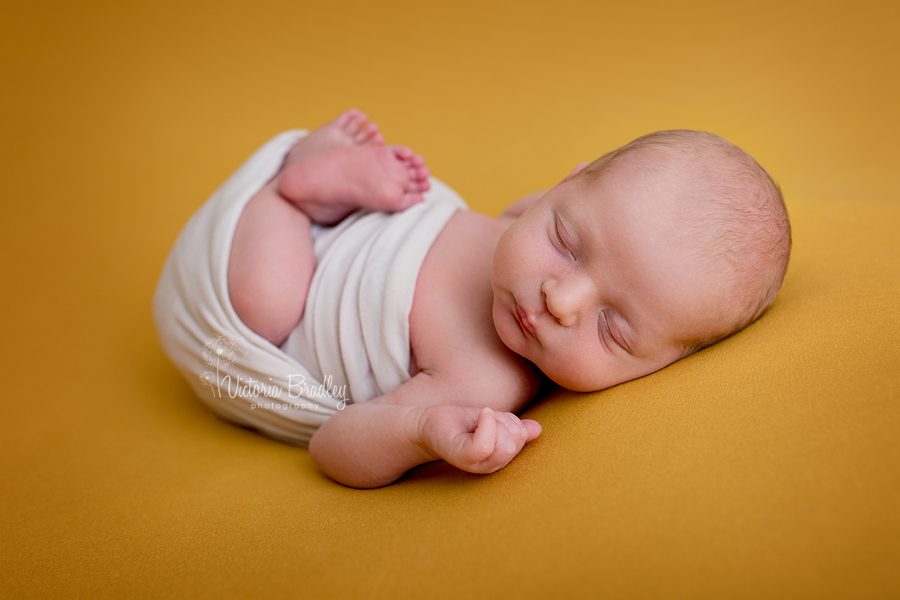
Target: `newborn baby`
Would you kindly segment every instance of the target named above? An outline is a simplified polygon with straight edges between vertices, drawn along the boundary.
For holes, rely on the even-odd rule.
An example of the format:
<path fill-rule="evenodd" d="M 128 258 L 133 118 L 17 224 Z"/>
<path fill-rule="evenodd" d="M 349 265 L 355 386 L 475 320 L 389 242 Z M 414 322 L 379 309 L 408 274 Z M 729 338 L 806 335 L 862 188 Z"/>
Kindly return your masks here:
<path fill-rule="evenodd" d="M 536 422 L 515 416 L 536 396 L 546 378 L 573 391 L 595 391 L 652 373 L 747 326 L 771 304 L 781 284 L 790 252 L 790 228 L 781 194 L 769 175 L 745 152 L 715 135 L 688 130 L 649 134 L 590 163 L 579 164 L 557 187 L 522 199 L 497 219 L 467 210 L 453 210 L 426 253 L 417 276 L 409 322 L 409 380 L 369 401 L 349 404 L 322 423 L 309 443 L 312 458 L 329 477 L 356 488 L 388 485 L 417 464 L 442 459 L 467 472 L 490 473 L 503 467 L 542 430 Z M 303 322 L 309 287 L 317 268 L 312 233 L 339 223 L 357 210 L 400 212 L 420 203 L 431 184 L 423 159 L 405 147 L 386 145 L 377 127 L 358 111 L 351 111 L 295 142 L 279 170 L 245 205 L 235 229 L 227 269 L 228 297 L 241 322 L 274 345 L 290 348 L 292 335 Z"/>

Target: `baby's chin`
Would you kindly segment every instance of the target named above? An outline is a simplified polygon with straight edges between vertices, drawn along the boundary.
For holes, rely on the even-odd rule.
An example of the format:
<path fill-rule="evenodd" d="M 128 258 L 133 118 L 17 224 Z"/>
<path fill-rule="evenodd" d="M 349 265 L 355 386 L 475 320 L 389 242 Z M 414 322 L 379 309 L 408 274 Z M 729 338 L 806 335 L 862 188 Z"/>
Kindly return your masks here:
<path fill-rule="evenodd" d="M 598 385 L 569 378 L 569 377 L 551 374 L 542 369 L 540 370 L 552 381 L 561 387 L 571 391 L 584 393 L 589 392 L 595 392 L 604 389 L 604 386 Z M 536 366 L 540 369 L 539 365 Z"/>
<path fill-rule="evenodd" d="M 501 328 L 499 328 L 496 322 L 496 316 L 493 321 L 494 328 L 495 332 L 503 345 L 509 350 L 517 355 L 527 359 L 527 358 L 510 345 L 507 341 L 504 336 L 501 332 Z"/>

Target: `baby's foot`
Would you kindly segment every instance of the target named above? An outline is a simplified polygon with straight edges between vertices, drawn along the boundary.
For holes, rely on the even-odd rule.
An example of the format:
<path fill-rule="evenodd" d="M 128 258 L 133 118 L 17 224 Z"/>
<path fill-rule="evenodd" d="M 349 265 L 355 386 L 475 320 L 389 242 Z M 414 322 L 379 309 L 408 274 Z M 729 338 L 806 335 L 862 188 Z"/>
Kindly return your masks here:
<path fill-rule="evenodd" d="M 285 168 L 277 179 L 278 190 L 284 197 L 293 202 L 315 222 L 328 225 L 338 222 L 359 208 L 391 212 L 403 210 L 423 200 L 422 194 L 430 188 L 429 177 L 430 173 L 422 157 L 405 147 L 364 144 L 347 147 L 318 154 Z"/>
<path fill-rule="evenodd" d="M 384 144 L 384 139 L 377 125 L 370 122 L 367 115 L 356 109 L 352 109 L 339 116 L 333 121 L 314 130 L 297 142 L 285 159 L 284 166 L 286 167 L 299 161 L 304 160 L 323 153 L 350 147 L 364 145 L 380 146 Z"/>

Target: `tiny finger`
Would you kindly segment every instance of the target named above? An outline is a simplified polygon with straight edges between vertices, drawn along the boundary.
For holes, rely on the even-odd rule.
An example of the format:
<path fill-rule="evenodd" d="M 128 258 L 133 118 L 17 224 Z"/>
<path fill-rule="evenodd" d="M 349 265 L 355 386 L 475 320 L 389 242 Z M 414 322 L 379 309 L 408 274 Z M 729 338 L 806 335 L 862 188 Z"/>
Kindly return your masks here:
<path fill-rule="evenodd" d="M 496 422 L 492 410 L 488 407 L 484 407 L 480 412 L 472 440 L 473 446 L 481 460 L 485 459 L 493 452 L 496 441 L 497 431 Z"/>

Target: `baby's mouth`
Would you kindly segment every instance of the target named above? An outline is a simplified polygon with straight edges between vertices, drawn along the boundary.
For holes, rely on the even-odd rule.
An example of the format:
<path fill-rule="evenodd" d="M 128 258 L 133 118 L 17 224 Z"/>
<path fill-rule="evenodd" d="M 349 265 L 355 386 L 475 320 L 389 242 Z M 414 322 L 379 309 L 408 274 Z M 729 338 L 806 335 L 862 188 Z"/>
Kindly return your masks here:
<path fill-rule="evenodd" d="M 536 339 L 537 337 L 536 332 L 525 311 L 516 302 L 516 312 L 519 323 L 523 330 L 523 331 L 527 332 L 530 336 Z"/>

